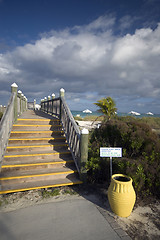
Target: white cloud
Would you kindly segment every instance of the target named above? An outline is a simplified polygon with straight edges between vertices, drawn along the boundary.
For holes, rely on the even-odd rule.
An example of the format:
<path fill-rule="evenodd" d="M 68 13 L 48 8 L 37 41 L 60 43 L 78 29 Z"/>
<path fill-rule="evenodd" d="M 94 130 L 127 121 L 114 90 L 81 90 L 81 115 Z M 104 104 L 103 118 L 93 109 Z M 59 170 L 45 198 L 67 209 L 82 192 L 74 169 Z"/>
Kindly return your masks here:
<path fill-rule="evenodd" d="M 122 32 L 123 31 L 127 29 L 129 29 L 129 28 L 132 24 L 134 20 L 133 17 L 132 17 L 128 15 L 124 16 L 119 20 L 119 28 Z"/>
<path fill-rule="evenodd" d="M 13 51 L 0 55 L 0 82 L 4 90 L 9 91 L 9 85 L 16 81 L 22 91 L 26 93 L 27 98 L 42 98 L 54 92 L 57 93 L 62 86 L 70 96 L 73 96 L 74 102 L 78 103 L 80 108 L 82 99 L 87 101 L 85 102 L 91 105 L 91 101 L 95 102 L 100 97 L 110 95 L 118 99 L 122 96 L 126 96 L 126 102 L 130 101 L 128 96 L 150 97 L 154 98 L 155 103 L 159 101 L 160 95 L 159 67 L 160 57 L 160 25 L 154 30 L 149 28 L 137 29 L 134 34 L 127 34 L 123 36 L 115 36 L 112 31 L 116 20 L 113 16 L 102 16 L 89 24 L 84 26 L 77 26 L 71 29 L 66 29 L 60 32 L 52 31 L 48 34 L 43 34 L 39 40 L 32 44 L 27 44 L 22 47 L 18 47 Z M 119 103 L 120 110 L 124 108 L 124 101 L 123 106 Z M 158 107 L 156 108 L 154 104 L 155 111 L 159 111 Z M 141 107 L 140 102 L 138 107 Z M 129 106 L 127 102 L 126 107 Z"/>

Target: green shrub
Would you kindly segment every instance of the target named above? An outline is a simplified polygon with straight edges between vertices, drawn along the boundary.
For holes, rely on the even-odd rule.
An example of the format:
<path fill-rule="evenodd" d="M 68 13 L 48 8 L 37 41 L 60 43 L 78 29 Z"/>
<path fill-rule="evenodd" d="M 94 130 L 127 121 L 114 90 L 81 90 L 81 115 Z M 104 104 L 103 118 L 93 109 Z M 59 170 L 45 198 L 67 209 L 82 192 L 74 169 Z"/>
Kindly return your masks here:
<path fill-rule="evenodd" d="M 123 151 L 123 158 L 113 159 L 113 173 L 123 173 L 128 175 L 132 177 L 134 184 L 136 192 L 141 196 L 149 195 L 160 195 L 160 164 L 159 166 L 160 158 L 160 141 L 158 137 L 147 124 L 143 123 L 132 118 L 133 119 L 127 119 L 127 121 L 123 121 L 116 119 L 109 122 L 103 123 L 101 127 L 92 131 L 90 135 L 89 152 L 89 156 L 87 164 L 88 174 L 89 180 L 94 181 L 100 182 L 110 179 L 109 170 L 109 159 L 104 158 L 100 158 L 99 153 L 100 147 L 122 147 Z"/>
<path fill-rule="evenodd" d="M 128 121 L 136 120 L 138 122 L 144 123 L 148 124 L 151 128 L 159 129 L 160 127 L 160 117 L 150 117 L 146 116 L 148 117 L 137 118 L 133 116 L 116 116 L 117 119 L 125 122 Z"/>

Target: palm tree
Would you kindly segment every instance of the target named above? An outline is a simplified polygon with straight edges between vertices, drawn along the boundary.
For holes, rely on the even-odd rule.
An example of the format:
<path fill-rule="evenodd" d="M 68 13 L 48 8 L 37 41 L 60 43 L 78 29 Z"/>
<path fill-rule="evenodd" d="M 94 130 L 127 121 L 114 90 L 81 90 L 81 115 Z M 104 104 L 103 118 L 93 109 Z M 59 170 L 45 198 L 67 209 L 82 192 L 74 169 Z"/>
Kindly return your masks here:
<path fill-rule="evenodd" d="M 105 98 L 101 98 L 103 99 L 99 100 L 95 103 L 93 103 L 99 107 L 98 111 L 102 113 L 103 115 L 107 116 L 109 121 L 110 121 L 111 117 L 114 116 L 115 116 L 117 110 L 115 102 L 111 97 L 107 97 Z"/>

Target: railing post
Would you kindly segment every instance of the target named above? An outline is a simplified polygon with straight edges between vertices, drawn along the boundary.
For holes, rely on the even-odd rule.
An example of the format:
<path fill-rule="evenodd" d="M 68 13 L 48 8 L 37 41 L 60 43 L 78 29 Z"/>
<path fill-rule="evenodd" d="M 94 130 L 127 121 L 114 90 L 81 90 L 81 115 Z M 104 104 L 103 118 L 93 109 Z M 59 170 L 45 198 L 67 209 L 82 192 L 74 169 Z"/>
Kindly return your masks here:
<path fill-rule="evenodd" d="M 18 113 L 17 96 L 17 89 L 18 87 L 16 83 L 13 83 L 11 86 L 11 91 L 12 93 L 15 92 L 14 109 L 14 122 L 16 122 L 17 121 Z"/>
<path fill-rule="evenodd" d="M 34 99 L 34 101 L 33 106 L 35 110 L 36 100 L 36 99 Z"/>
<path fill-rule="evenodd" d="M 4 106 L 0 105 L 0 112 L 3 112 L 3 107 Z"/>
<path fill-rule="evenodd" d="M 28 108 L 28 100 L 26 96 L 26 111 Z"/>
<path fill-rule="evenodd" d="M 50 104 L 49 100 L 51 100 L 51 97 L 49 95 L 47 99 L 48 100 L 47 105 L 47 113 L 49 113 L 50 108 Z"/>
<path fill-rule="evenodd" d="M 87 179 L 87 173 L 86 168 L 85 166 L 88 159 L 88 139 L 89 133 L 88 129 L 85 129 L 85 128 L 81 131 L 80 146 L 80 174 L 81 180 L 85 183 Z"/>
<path fill-rule="evenodd" d="M 52 93 L 52 111 L 51 109 L 53 115 L 54 109 L 54 101 L 53 101 L 55 97 L 55 95 L 56 94 Z"/>
<path fill-rule="evenodd" d="M 47 102 L 47 97 L 44 97 L 44 102 L 45 100 L 44 106 L 44 110 L 47 111 L 46 100 Z"/>
<path fill-rule="evenodd" d="M 65 91 L 62 87 L 60 90 L 60 108 L 59 117 L 61 121 L 62 117 L 62 103 L 61 98 L 63 97 L 64 99 L 65 95 Z"/>
<path fill-rule="evenodd" d="M 53 92 L 52 94 L 52 99 L 54 99 L 55 98 L 55 94 Z"/>
<path fill-rule="evenodd" d="M 19 102 L 20 106 L 19 105 L 20 112 L 20 116 L 22 113 L 22 96 L 21 98 L 22 91 L 20 89 L 18 92 L 18 96 L 20 100 Z"/>
<path fill-rule="evenodd" d="M 25 105 L 24 100 L 25 97 L 23 93 L 22 94 L 22 108 L 24 113 L 25 109 Z"/>
<path fill-rule="evenodd" d="M 44 110 L 44 99 L 41 99 L 41 110 Z"/>
<path fill-rule="evenodd" d="M 27 109 L 27 99 L 25 95 L 24 97 L 24 101 L 25 107 L 25 112 Z"/>
<path fill-rule="evenodd" d="M 60 90 L 60 97 L 65 97 L 65 91 L 62 87 Z"/>

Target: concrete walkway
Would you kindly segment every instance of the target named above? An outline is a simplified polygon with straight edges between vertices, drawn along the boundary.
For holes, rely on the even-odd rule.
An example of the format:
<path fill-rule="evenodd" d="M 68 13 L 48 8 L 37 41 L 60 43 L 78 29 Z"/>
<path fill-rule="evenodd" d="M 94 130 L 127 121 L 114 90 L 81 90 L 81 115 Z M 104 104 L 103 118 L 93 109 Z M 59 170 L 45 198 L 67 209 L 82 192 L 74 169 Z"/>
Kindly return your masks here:
<path fill-rule="evenodd" d="M 117 240 L 121 239 L 128 240 L 130 239 L 128 235 L 121 229 L 117 225 L 109 215 L 103 215 L 103 209 L 100 210 L 96 205 L 89 201 L 85 199 L 79 198 L 81 199 L 70 199 L 62 201 L 43 204 L 32 206 L 14 211 L 8 212 L 0 212 L 0 240 L 48 240 L 52 239 L 53 240 Z"/>

